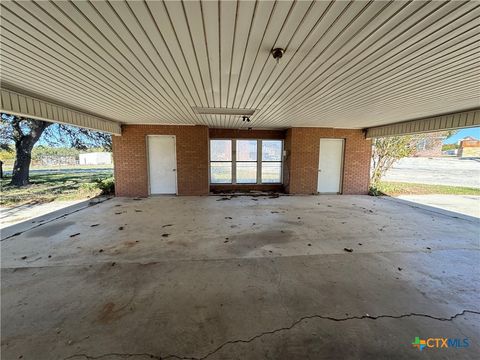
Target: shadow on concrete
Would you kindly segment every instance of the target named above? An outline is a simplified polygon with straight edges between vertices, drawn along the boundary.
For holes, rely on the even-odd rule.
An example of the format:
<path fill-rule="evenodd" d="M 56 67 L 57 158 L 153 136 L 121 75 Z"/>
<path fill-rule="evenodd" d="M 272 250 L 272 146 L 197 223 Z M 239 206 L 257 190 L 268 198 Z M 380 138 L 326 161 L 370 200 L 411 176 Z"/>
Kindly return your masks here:
<path fill-rule="evenodd" d="M 79 203 L 69 206 L 60 209 L 34 218 L 29 219 L 24 221 L 4 228 L 0 230 L 0 241 L 19 235 L 27 231 L 38 227 L 60 218 L 101 203 L 112 198 L 112 197 L 100 196 L 95 198 L 89 199 Z M 24 207 L 26 205 L 20 205 L 22 206 L 15 207 L 14 210 L 20 208 Z"/>

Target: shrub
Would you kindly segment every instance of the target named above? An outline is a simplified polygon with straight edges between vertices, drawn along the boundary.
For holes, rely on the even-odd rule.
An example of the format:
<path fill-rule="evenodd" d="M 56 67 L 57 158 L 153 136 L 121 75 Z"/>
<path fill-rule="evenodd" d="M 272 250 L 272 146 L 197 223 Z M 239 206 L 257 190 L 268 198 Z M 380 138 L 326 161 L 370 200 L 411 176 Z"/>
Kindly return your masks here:
<path fill-rule="evenodd" d="M 97 180 L 97 187 L 101 190 L 103 194 L 113 194 L 114 192 L 114 186 L 115 186 L 113 177 L 111 177 L 101 180 Z"/>
<path fill-rule="evenodd" d="M 370 187 L 369 190 L 368 195 L 373 196 L 381 196 L 386 195 L 376 187 Z"/>
<path fill-rule="evenodd" d="M 97 183 L 93 182 L 94 183 L 90 182 L 88 183 L 84 183 L 80 184 L 80 189 L 84 191 L 93 191 L 99 188 Z"/>
<path fill-rule="evenodd" d="M 96 190 L 100 190 L 102 194 L 106 195 L 113 194 L 114 192 L 114 180 L 113 176 L 105 179 L 97 179 L 93 182 L 85 183 L 80 184 L 80 188 L 82 191 L 93 192 Z"/>

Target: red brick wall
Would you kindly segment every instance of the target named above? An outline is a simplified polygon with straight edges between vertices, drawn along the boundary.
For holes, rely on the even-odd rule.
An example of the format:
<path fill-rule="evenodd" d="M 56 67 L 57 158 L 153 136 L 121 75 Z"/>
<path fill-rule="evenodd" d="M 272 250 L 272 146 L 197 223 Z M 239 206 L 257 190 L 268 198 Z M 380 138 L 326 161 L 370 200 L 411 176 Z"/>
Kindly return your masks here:
<path fill-rule="evenodd" d="M 177 178 L 178 195 L 205 195 L 209 193 L 208 178 L 208 128 L 204 126 L 177 126 L 155 125 L 128 125 L 122 127 L 122 136 L 113 136 L 113 153 L 116 184 L 116 196 L 135 196 L 144 197 L 148 196 L 147 150 L 146 139 L 147 135 L 176 135 Z"/>
<path fill-rule="evenodd" d="M 287 157 L 284 171 L 289 173 L 284 176 L 286 190 L 291 193 L 296 194 L 309 194 L 316 193 L 317 188 L 319 157 L 319 144 L 321 138 L 338 138 L 345 139 L 344 167 L 343 180 L 343 194 L 366 194 L 368 191 L 370 168 L 371 146 L 371 141 L 365 139 L 362 130 L 339 129 L 325 128 L 292 128 L 287 131 L 285 146 L 287 150 Z"/>
<path fill-rule="evenodd" d="M 284 185 L 286 191 L 295 194 L 316 194 L 317 184 L 320 138 L 345 138 L 345 149 L 343 183 L 343 194 L 366 194 L 368 189 L 371 149 L 371 142 L 365 139 L 362 131 L 324 128 L 293 128 L 286 131 L 209 129 L 205 126 L 126 125 L 122 129 L 122 136 L 113 136 L 113 150 L 117 196 L 148 196 L 148 172 L 146 139 L 147 135 L 176 135 L 178 195 L 205 195 L 209 193 L 209 143 L 209 138 L 237 138 L 284 139 L 284 148 L 287 153 L 284 165 Z"/>

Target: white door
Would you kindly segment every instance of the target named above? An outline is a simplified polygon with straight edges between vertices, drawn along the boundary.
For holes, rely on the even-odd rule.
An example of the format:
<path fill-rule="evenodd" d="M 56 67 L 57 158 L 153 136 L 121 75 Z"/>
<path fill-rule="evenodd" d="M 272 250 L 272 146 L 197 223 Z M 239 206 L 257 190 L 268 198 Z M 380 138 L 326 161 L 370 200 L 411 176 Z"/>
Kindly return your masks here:
<path fill-rule="evenodd" d="M 318 174 L 318 180 L 317 191 L 320 193 L 341 193 L 342 172 L 343 164 L 344 139 L 320 139 L 319 167 Z"/>
<path fill-rule="evenodd" d="M 175 136 L 165 136 L 147 136 L 148 149 L 149 179 L 150 194 L 176 194 L 177 190 L 176 163 Z"/>

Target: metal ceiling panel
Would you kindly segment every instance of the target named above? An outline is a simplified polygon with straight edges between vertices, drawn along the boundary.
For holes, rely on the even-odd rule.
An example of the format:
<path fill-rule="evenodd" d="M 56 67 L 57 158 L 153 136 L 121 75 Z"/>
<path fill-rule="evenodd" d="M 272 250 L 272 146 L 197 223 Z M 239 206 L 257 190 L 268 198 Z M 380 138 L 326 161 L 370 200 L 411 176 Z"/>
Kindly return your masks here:
<path fill-rule="evenodd" d="M 350 128 L 367 128 L 472 109 L 480 107 L 479 31 L 480 3 L 475 1 L 337 1 L 140 1 L 68 1 L 52 2 L 3 0 L 1 4 L 0 34 L 1 64 L 0 79 L 6 88 L 14 89 L 101 117 L 128 124 L 202 124 L 214 127 L 240 128 L 246 125 L 238 115 L 197 114 L 191 108 L 257 108 L 248 125 L 257 128 L 283 128 L 299 126 Z M 287 49 L 278 64 L 269 53 L 275 46 Z"/>
<path fill-rule="evenodd" d="M 443 130 L 449 130 L 458 128 L 473 127 L 480 126 L 480 109 L 474 110 L 426 118 L 404 122 L 383 126 L 368 128 L 366 131 L 366 137 L 369 138 L 394 136 L 426 132 L 431 132 Z"/>
<path fill-rule="evenodd" d="M 76 125 L 80 127 L 107 132 L 116 135 L 121 135 L 121 127 L 119 123 L 105 119 L 96 116 L 72 109 L 24 94 L 9 90 L 0 89 L 0 108 L 2 112 L 6 112 L 13 115 L 18 115 L 43 120 Z"/>

